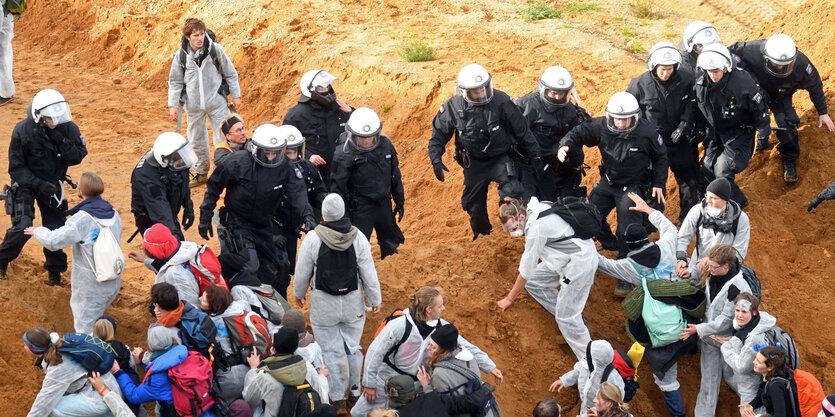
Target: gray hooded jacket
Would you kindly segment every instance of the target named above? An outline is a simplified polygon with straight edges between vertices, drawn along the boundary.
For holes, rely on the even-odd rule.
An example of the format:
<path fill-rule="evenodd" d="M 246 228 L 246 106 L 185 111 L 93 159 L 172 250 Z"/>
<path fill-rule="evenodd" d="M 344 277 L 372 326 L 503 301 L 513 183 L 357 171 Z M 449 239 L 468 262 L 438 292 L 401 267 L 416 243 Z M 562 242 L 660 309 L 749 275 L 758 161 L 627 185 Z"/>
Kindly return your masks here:
<path fill-rule="evenodd" d="M 675 274 L 674 269 L 676 262 L 676 248 L 678 235 L 676 227 L 658 210 L 653 210 L 649 216 L 650 221 L 660 232 L 660 240 L 633 251 L 637 253 L 653 243 L 659 247 L 661 255 L 659 265 L 654 270 L 665 272 L 660 278 L 672 281 L 677 281 L 681 279 Z M 652 274 L 652 269 L 640 265 L 629 259 L 629 255 L 624 259 L 610 259 L 598 254 L 598 270 L 607 274 L 638 286 L 642 285 L 642 277 Z"/>
<path fill-rule="evenodd" d="M 577 362 L 572 370 L 566 373 L 559 378 L 565 387 L 577 385 L 582 403 L 581 406 L 581 416 L 585 417 L 588 415 L 586 410 L 595 408 L 593 400 L 596 395 L 599 385 L 602 381 L 602 377 L 605 369 L 614 360 L 614 352 L 610 343 L 604 340 L 596 340 L 591 343 L 590 352 L 591 360 L 589 360 L 588 355 L 581 360 Z M 617 370 L 613 369 L 607 377 L 607 381 L 618 387 L 621 393 L 621 401 L 623 398 L 623 394 L 625 386 L 623 380 Z M 589 363 L 593 364 L 593 370 L 590 371 Z"/>
<path fill-rule="evenodd" d="M 239 98 L 241 94 L 237 71 L 229 58 L 218 43 L 212 42 L 209 36 L 206 36 L 204 42 L 208 44 L 207 50 L 215 49 L 221 67 L 222 73 L 217 68 L 210 53 L 206 51 L 206 55 L 202 60 L 199 67 L 195 60 L 195 54 L 201 54 L 203 50 L 195 52 L 185 44 L 182 49 L 186 51 L 185 71 L 183 67 L 181 49 L 177 50 L 174 54 L 169 75 L 168 107 L 178 107 L 178 103 L 181 93 L 185 88 L 185 110 L 209 110 L 224 107 L 228 104 L 225 98 L 218 93 L 222 80 L 225 79 L 229 87 L 231 97 Z"/>

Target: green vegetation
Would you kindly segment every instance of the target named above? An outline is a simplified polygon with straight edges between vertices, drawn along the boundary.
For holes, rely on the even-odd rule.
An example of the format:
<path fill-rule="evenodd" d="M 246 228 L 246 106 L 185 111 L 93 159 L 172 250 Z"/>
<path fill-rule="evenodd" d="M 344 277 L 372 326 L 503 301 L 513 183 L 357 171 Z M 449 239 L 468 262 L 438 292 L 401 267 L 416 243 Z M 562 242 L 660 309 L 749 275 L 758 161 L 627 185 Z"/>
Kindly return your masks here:
<path fill-rule="evenodd" d="M 618 21 L 622 21 L 626 19 L 624 18 L 626 17 L 618 15 L 620 16 L 615 16 L 614 15 L 613 20 Z"/>
<path fill-rule="evenodd" d="M 382 112 L 383 114 L 387 114 L 391 109 L 391 106 L 387 105 L 384 104 L 382 107 Z"/>
<path fill-rule="evenodd" d="M 629 5 L 632 12 L 636 17 L 644 19 L 658 19 L 664 16 L 662 14 L 659 10 L 653 3 L 651 0 L 633 0 Z"/>
<path fill-rule="evenodd" d="M 637 34 L 638 33 L 634 30 L 629 28 L 625 28 L 620 31 L 620 34 L 625 37 L 635 37 Z"/>
<path fill-rule="evenodd" d="M 564 14 L 576 14 L 599 10 L 600 6 L 593 2 L 585 3 L 571 3 L 567 6 L 561 7 L 554 7 L 550 5 L 544 0 L 528 0 L 525 6 L 519 10 L 520 15 L 527 21 L 532 21 L 548 19 L 558 19 Z"/>
<path fill-rule="evenodd" d="M 434 49 L 425 42 L 416 40 L 408 43 L 401 44 L 399 54 L 402 58 L 408 62 L 413 62 L 430 61 L 435 60 Z"/>
<path fill-rule="evenodd" d="M 633 52 L 637 54 L 641 54 L 647 52 L 646 48 L 641 44 L 636 42 L 631 44 L 631 48 Z"/>
<path fill-rule="evenodd" d="M 678 33 L 673 31 L 665 31 L 663 34 L 664 37 L 669 39 L 673 39 L 677 37 L 678 35 Z"/>

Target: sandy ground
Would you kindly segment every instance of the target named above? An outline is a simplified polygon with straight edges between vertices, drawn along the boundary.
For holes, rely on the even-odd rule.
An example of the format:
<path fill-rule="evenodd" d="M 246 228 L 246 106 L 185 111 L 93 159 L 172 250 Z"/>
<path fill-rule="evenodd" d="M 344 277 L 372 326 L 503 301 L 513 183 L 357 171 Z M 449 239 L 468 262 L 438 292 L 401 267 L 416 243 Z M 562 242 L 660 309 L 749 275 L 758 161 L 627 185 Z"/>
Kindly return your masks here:
<path fill-rule="evenodd" d="M 556 323 L 526 294 L 503 314 L 495 304 L 511 287 L 523 242 L 498 231 L 471 244 L 467 216 L 460 208 L 462 173 L 447 153 L 445 160 L 451 171 L 445 184 L 435 181 L 426 153 L 430 122 L 441 103 L 453 93 L 458 68 L 475 61 L 492 71 L 495 87 L 517 97 L 531 91 L 543 68 L 560 63 L 571 71 L 587 109 L 599 116 L 608 97 L 644 70 L 645 54 L 632 52 L 634 44 L 648 48 L 660 39 L 677 42 L 686 23 L 697 18 L 714 22 L 725 41 L 761 38 L 784 30 L 820 69 L 828 95 L 833 87 L 835 34 L 824 25 L 835 18 L 835 8 L 830 2 L 702 0 L 655 1 L 662 18 L 636 19 L 624 0 L 600 0 L 596 11 L 565 15 L 560 19 L 527 23 L 516 12 L 523 3 L 462 0 L 217 1 L 126 1 L 34 0 L 16 27 L 14 71 L 18 92 L 13 102 L 0 108 L 0 148 L 6 149 L 13 125 L 23 117 L 33 95 L 42 88 L 56 88 L 67 97 L 91 152 L 82 165 L 69 170 L 75 178 L 88 169 L 98 171 L 108 186 L 105 196 L 122 213 L 126 239 L 131 230 L 129 179 L 131 169 L 161 131 L 175 129 L 165 110 L 166 80 L 182 21 L 189 16 L 201 17 L 214 30 L 241 74 L 244 105 L 241 110 L 250 131 L 263 122 L 279 123 L 298 96 L 298 78 L 308 69 L 322 67 L 341 78 L 335 89 L 349 104 L 377 109 L 399 153 L 407 197 L 406 215 L 401 226 L 407 238 L 398 255 L 377 263 L 383 289 L 384 313 L 406 305 L 408 295 L 423 284 L 443 287 L 447 308 L 445 315 L 464 335 L 491 355 L 506 377 L 496 393 L 505 416 L 526 416 L 557 376 L 571 368 L 575 359 L 567 347 L 555 345 Z M 798 341 L 802 367 L 815 373 L 829 393 L 835 386 L 835 372 L 827 366 L 835 355 L 835 336 L 830 335 L 833 267 L 835 204 L 825 203 L 811 215 L 805 212 L 806 203 L 833 179 L 832 136 L 817 128 L 817 116 L 804 92 L 794 98 L 801 118 L 802 155 L 797 164 L 802 179 L 794 185 L 783 184 L 779 154 L 774 149 L 756 156 L 739 181 L 751 201 L 752 238 L 747 263 L 756 269 L 764 285 L 763 307 Z M 9 319 L 0 322 L 0 335 L 10 343 L 0 344 L 0 406 L 3 415 L 25 415 L 43 377 L 20 347 L 20 336 L 28 327 L 39 326 L 62 332 L 72 330 L 68 288 L 45 287 L 40 246 L 30 242 L 9 270 L 9 280 L 0 282 L 0 298 Z M 144 330 L 151 319 L 144 307 L 153 276 L 135 263 L 123 275 L 123 290 L 108 312 L 119 320 L 119 338 L 132 345 L 143 344 Z M 619 301 L 611 295 L 615 280 L 601 276 L 596 280 L 585 314 L 593 337 L 609 339 L 615 345 L 628 348 Z M 631 404 L 636 415 L 666 415 L 665 406 L 646 366 L 639 368 L 642 387 Z M 683 358 L 678 370 L 687 409 L 692 411 L 699 385 L 698 356 Z M 399 44 L 418 39 L 435 46 L 437 61 L 407 64 L 396 55 Z M 737 398 L 725 388 L 716 414 L 725 417 L 736 415 Z M 578 411 L 577 390 L 566 389 L 557 396 L 569 415 Z M 382 316 L 370 316 L 365 345 Z M 666 216 L 678 217 L 676 197 L 670 198 Z M 599 152 L 590 149 L 587 162 L 594 167 L 599 161 Z M 0 181 L 7 181 L 6 158 L 0 160 Z M 599 179 L 594 171 L 583 180 L 589 186 Z M 141 248 L 136 240 L 123 246 L 126 251 Z M 191 193 L 197 205 L 202 198 L 202 189 Z M 677 195 L 671 176 L 667 194 Z M 9 227 L 10 217 L 2 216 L 0 227 Z M 194 229 L 186 237 L 202 242 Z M 624 28 L 636 32 L 634 37 L 623 36 Z"/>

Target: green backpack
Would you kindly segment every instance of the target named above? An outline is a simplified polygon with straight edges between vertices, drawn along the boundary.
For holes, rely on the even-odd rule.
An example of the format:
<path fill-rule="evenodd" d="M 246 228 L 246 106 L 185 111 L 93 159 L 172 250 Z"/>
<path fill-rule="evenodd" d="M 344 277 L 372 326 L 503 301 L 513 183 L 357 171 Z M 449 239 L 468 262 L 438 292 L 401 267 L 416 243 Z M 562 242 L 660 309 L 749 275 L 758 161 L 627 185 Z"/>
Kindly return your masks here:
<path fill-rule="evenodd" d="M 7 14 L 8 13 L 19 15 L 26 11 L 27 7 L 27 0 L 6 0 L 4 8 Z"/>

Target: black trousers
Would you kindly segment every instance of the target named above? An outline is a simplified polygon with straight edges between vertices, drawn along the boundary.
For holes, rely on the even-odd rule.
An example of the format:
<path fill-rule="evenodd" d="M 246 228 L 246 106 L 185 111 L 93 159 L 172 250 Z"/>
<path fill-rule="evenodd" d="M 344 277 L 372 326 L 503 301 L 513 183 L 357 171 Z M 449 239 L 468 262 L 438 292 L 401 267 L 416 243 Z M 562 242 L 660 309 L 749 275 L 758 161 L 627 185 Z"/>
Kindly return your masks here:
<path fill-rule="evenodd" d="M 48 202 L 40 198 L 36 198 L 28 188 L 19 188 L 14 194 L 14 213 L 12 213 L 12 227 L 7 230 L 3 241 L 0 245 L 0 263 L 7 264 L 18 257 L 25 244 L 31 237 L 23 233 L 25 228 L 32 226 L 35 214 L 34 205 L 36 201 L 41 214 L 42 225 L 52 230 L 62 227 L 65 223 L 66 217 L 63 211 L 49 207 Z M 45 261 L 43 265 L 44 269 L 51 272 L 63 272 L 67 270 L 67 255 L 63 250 L 51 251 L 44 248 Z"/>
<path fill-rule="evenodd" d="M 281 232 L 276 227 L 256 227 L 246 222 L 239 221 L 230 215 L 225 226 L 226 230 L 219 238 L 225 241 L 222 249 L 238 256 L 242 265 L 242 272 L 255 274 L 262 283 L 269 284 L 286 299 L 286 292 L 290 282 L 291 269 L 287 254 L 283 246 L 276 246 L 275 239 Z"/>
<path fill-rule="evenodd" d="M 463 209 L 470 215 L 470 223 L 475 239 L 480 234 L 489 235 L 492 229 L 489 219 L 487 207 L 487 194 L 489 183 L 498 182 L 500 198 L 509 197 L 524 198 L 524 189 L 518 177 L 516 163 L 506 154 L 494 158 L 481 160 L 471 159 L 468 167 L 464 166 L 464 189 L 461 200 Z"/>
<path fill-rule="evenodd" d="M 136 227 L 139 231 L 140 237 L 144 237 L 144 232 L 154 224 L 158 223 L 146 216 L 138 213 L 133 213 Z M 184 236 L 179 224 L 180 223 L 176 223 L 176 215 L 175 218 L 175 224 L 177 227 L 177 229 L 171 231 L 174 236 L 180 241 L 184 240 Z"/>
<path fill-rule="evenodd" d="M 787 97 L 782 97 L 769 103 L 769 107 L 773 113 L 777 126 L 787 129 L 783 131 L 779 130 L 775 132 L 779 142 L 777 149 L 780 153 L 783 159 L 787 161 L 793 161 L 798 158 L 800 153 L 799 142 L 799 134 L 797 129 L 800 119 L 792 105 L 792 99 L 790 95 Z"/>
<path fill-rule="evenodd" d="M 669 165 L 672 172 L 678 185 L 679 193 L 679 203 L 680 207 L 679 224 L 683 221 L 690 209 L 701 200 L 701 194 L 699 188 L 699 178 L 700 176 L 698 158 L 699 156 L 698 143 L 684 142 L 675 143 L 666 143 Z"/>
<path fill-rule="evenodd" d="M 392 205 L 391 200 L 387 200 L 380 202 L 376 202 L 360 197 L 355 197 L 351 205 L 349 212 L 349 216 L 352 224 L 356 227 L 369 239 L 373 230 L 376 230 L 377 239 L 381 252 L 381 260 L 388 256 L 397 253 L 397 247 L 405 241 L 405 237 L 398 225 L 392 212 Z"/>
<path fill-rule="evenodd" d="M 611 185 L 606 181 L 601 181 L 593 187 L 588 200 L 597 207 L 603 219 L 603 226 L 601 230 L 596 236 L 599 242 L 607 249 L 618 248 L 619 252 L 618 259 L 626 256 L 628 250 L 623 239 L 623 235 L 628 225 L 634 223 L 643 224 L 643 215 L 639 212 L 628 209 L 635 204 L 626 196 L 630 192 L 634 192 L 638 195 L 642 195 L 641 187 L 637 185 L 624 186 L 616 185 Z M 614 235 L 606 219 L 609 214 L 613 209 L 617 209 L 617 235 Z"/>
<path fill-rule="evenodd" d="M 732 188 L 731 198 L 743 207 L 747 206 L 748 199 L 735 182 L 735 175 L 743 171 L 748 165 L 754 149 L 754 131 L 739 130 L 724 132 L 712 132 L 704 143 L 705 151 L 701 165 L 701 169 L 704 179 L 704 187 L 716 178 L 724 177 L 730 181 Z"/>

